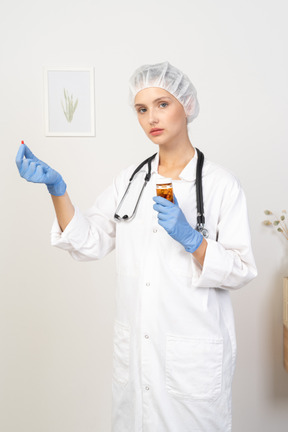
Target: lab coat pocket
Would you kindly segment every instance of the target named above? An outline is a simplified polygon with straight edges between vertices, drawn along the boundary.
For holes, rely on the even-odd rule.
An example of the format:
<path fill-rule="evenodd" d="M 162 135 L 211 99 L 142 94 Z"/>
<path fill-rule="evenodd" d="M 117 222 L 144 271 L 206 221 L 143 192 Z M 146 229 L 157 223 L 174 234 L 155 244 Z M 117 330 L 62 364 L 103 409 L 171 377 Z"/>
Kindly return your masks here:
<path fill-rule="evenodd" d="M 209 400 L 217 398 L 221 392 L 222 374 L 223 342 L 222 338 L 195 338 L 182 336 L 167 335 L 166 356 L 166 383 L 168 392 L 175 396 L 199 400 Z"/>
<path fill-rule="evenodd" d="M 119 322 L 116 320 L 114 328 L 114 341 L 113 364 L 113 380 L 119 384 L 123 386 L 127 384 L 129 377 L 129 371 L 130 339 L 130 328 Z"/>

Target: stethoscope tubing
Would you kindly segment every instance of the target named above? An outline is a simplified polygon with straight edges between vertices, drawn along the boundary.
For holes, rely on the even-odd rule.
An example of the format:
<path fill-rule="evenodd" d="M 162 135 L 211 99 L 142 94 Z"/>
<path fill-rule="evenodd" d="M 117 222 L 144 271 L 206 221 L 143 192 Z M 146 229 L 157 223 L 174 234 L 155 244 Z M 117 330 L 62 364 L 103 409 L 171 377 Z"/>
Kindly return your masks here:
<path fill-rule="evenodd" d="M 135 217 L 141 197 L 145 188 L 151 177 L 151 167 L 152 161 L 158 153 L 156 153 L 145 160 L 135 169 L 130 178 L 128 185 L 122 198 L 115 211 L 114 218 L 118 223 L 122 221 L 126 222 L 131 221 Z M 207 229 L 205 227 L 204 202 L 203 198 L 202 179 L 202 170 L 204 163 L 204 155 L 197 147 L 196 149 L 198 157 L 196 171 L 196 189 L 197 211 L 197 219 L 196 230 L 202 233 L 203 237 L 208 238 L 209 234 Z M 131 216 L 126 215 L 122 216 L 118 214 L 121 207 L 129 190 L 135 175 L 140 171 L 145 164 L 149 165 L 148 166 L 148 170 L 144 180 L 144 183 L 142 187 L 133 211 Z"/>

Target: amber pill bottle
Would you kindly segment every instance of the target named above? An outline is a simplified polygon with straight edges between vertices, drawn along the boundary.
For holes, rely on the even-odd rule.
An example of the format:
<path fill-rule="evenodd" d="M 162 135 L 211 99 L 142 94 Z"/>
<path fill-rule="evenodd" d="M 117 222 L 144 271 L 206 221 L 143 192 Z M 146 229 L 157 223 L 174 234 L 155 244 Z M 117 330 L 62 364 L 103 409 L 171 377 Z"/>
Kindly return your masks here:
<path fill-rule="evenodd" d="M 174 203 L 173 194 L 173 190 L 172 179 L 170 178 L 160 178 L 156 179 L 156 192 L 157 196 L 160 196 Z"/>

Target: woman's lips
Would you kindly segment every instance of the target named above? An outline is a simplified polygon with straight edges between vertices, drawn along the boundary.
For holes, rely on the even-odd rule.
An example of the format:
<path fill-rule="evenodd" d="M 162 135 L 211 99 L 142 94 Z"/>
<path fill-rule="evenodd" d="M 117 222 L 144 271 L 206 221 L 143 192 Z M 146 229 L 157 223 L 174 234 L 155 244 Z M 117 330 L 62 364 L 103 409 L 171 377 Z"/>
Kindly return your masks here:
<path fill-rule="evenodd" d="M 161 134 L 164 130 L 165 129 L 160 129 L 156 128 L 158 129 L 154 128 L 156 129 L 151 129 L 150 132 L 151 135 L 156 136 Z"/>

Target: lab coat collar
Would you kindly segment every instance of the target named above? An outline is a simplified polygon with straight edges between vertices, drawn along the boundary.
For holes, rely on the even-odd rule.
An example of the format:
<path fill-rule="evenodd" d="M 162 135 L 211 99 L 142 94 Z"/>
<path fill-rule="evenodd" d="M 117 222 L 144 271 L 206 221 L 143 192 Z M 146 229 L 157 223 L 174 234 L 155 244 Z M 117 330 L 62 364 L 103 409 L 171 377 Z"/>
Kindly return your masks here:
<path fill-rule="evenodd" d="M 182 180 L 189 181 L 195 181 L 196 177 L 196 170 L 198 155 L 196 150 L 195 148 L 195 152 L 194 156 L 188 163 L 184 168 L 178 177 Z M 152 162 L 151 167 L 151 173 L 154 174 L 158 175 L 159 156 L 159 152 L 158 152 Z M 147 168 L 144 169 L 147 170 Z"/>

